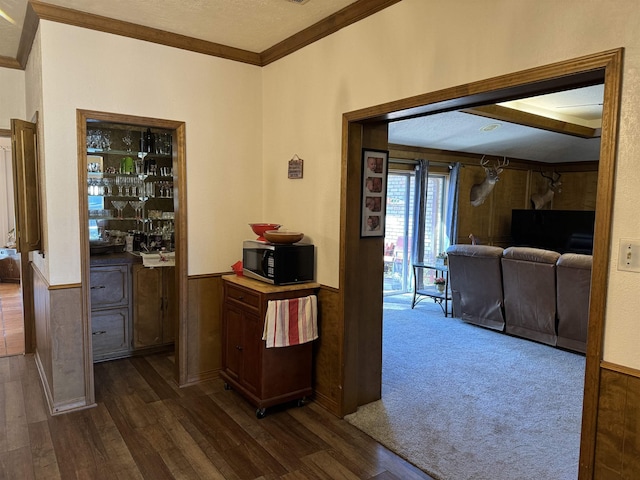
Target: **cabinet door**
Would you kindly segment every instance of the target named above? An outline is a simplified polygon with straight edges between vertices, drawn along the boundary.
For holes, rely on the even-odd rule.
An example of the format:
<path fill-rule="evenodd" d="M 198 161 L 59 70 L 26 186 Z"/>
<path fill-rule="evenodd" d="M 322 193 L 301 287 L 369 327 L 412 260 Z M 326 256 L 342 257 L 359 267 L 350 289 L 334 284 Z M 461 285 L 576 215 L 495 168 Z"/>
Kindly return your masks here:
<path fill-rule="evenodd" d="M 223 368 L 228 375 L 238 382 L 241 374 L 241 368 L 243 333 L 243 311 L 231 305 L 225 304 L 223 316 L 224 320 L 223 357 Z"/>
<path fill-rule="evenodd" d="M 258 315 L 250 311 L 243 311 L 242 347 L 241 370 L 241 382 L 247 390 L 259 396 L 261 395 L 260 384 L 262 376 L 261 370 L 262 362 L 262 350 L 263 346 L 262 335 L 262 322 Z"/>
<path fill-rule="evenodd" d="M 163 302 L 162 273 L 162 268 L 146 268 L 141 265 L 135 265 L 133 269 L 134 300 L 133 327 L 133 344 L 134 348 L 140 348 L 152 346 L 161 345 L 163 341 L 162 330 L 162 306 Z"/>
<path fill-rule="evenodd" d="M 129 308 L 120 308 L 116 309 L 93 311 L 91 315 L 92 343 L 94 360 L 101 360 L 121 356 L 129 351 Z"/>
<path fill-rule="evenodd" d="M 175 340 L 175 335 L 177 319 L 177 303 L 175 273 L 175 267 L 163 267 L 163 295 L 164 299 L 163 306 L 163 323 L 162 327 L 163 339 L 163 343 L 173 343 Z"/>
<path fill-rule="evenodd" d="M 91 309 L 98 309 L 129 306 L 129 269 L 128 265 L 111 265 L 107 266 L 91 267 L 90 273 Z"/>

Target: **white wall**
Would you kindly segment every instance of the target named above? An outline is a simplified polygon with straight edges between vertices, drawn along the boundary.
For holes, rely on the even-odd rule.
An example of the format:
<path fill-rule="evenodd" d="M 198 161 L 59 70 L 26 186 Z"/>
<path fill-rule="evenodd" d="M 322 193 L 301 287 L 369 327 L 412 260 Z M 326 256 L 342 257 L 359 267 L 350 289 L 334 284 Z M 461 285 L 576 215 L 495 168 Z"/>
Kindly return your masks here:
<path fill-rule="evenodd" d="M 187 121 L 189 237 L 189 275 L 225 271 L 239 258 L 241 240 L 252 236 L 245 223 L 257 221 L 278 221 L 288 228 L 305 232 L 316 245 L 318 253 L 317 281 L 330 286 L 338 287 L 341 150 L 341 117 L 344 112 L 619 47 L 625 48 L 622 112 L 616 181 L 612 256 L 606 319 L 605 360 L 640 369 L 640 327 L 636 312 L 640 310 L 640 275 L 616 271 L 618 238 L 640 238 L 640 218 L 635 213 L 640 175 L 636 160 L 640 144 L 635 133 L 640 120 L 638 104 L 640 53 L 640 38 L 633 31 L 640 22 L 640 10 L 636 0 L 489 0 L 477 1 L 405 0 L 285 58 L 263 69 L 46 21 L 41 21 L 47 202 L 49 227 L 49 283 L 56 285 L 80 281 L 77 168 L 76 164 L 75 109 L 80 108 Z M 305 160 L 303 180 L 287 180 L 287 161 L 295 154 Z"/>
<path fill-rule="evenodd" d="M 640 121 L 639 96 L 640 38 L 634 31 L 640 23 L 640 7 L 636 0 L 567 0 L 560 2 L 553 0 L 459 0 L 452 2 L 437 0 L 405 0 L 264 68 L 263 94 L 264 108 L 264 200 L 266 220 L 283 222 L 287 227 L 308 233 L 318 247 L 318 282 L 338 287 L 341 144 L 341 115 L 346 112 L 416 95 L 620 47 L 625 47 L 624 78 L 613 232 L 614 244 L 621 237 L 640 238 L 640 218 L 636 212 L 640 174 L 637 161 L 640 144 L 636 132 Z M 605 360 L 640 369 L 640 322 L 636 312 L 640 311 L 640 274 L 616 271 L 617 247 L 612 251 L 605 342 Z M 304 180 L 286 180 L 286 161 L 295 153 L 305 160 Z"/>
<path fill-rule="evenodd" d="M 77 161 L 76 108 L 158 118 L 186 122 L 188 237 L 189 275 L 226 271 L 241 257 L 241 241 L 254 235 L 246 224 L 261 216 L 261 141 L 262 131 L 261 70 L 257 67 L 122 37 L 41 20 L 44 145 L 48 230 L 48 254 L 46 258 L 49 283 L 53 285 L 80 282 Z"/>
<path fill-rule="evenodd" d="M 25 71 L 0 67 L 0 129 L 10 129 L 10 119 L 15 118 L 26 120 L 25 115 Z"/>

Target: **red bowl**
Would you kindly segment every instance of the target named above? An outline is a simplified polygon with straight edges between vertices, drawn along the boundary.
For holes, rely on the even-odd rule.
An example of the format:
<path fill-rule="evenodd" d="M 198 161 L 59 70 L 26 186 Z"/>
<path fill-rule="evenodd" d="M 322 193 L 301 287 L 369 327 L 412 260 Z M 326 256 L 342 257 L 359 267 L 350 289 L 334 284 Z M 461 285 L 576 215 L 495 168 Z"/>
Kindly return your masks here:
<path fill-rule="evenodd" d="M 275 230 L 279 229 L 281 225 L 277 224 L 269 223 L 252 223 L 248 225 L 252 228 L 254 233 L 258 236 L 257 240 L 262 241 L 266 241 L 263 235 L 265 231 L 270 230 Z"/>

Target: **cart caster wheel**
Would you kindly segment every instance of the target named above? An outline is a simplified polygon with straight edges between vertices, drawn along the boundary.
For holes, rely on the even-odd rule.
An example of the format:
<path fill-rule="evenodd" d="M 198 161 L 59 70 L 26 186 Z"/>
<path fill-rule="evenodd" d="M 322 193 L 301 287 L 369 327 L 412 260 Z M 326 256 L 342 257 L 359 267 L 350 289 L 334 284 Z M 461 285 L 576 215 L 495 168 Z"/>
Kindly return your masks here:
<path fill-rule="evenodd" d="M 298 398 L 297 405 L 299 407 L 304 407 L 302 406 L 306 405 L 306 398 L 304 397 L 299 399 Z"/>
<path fill-rule="evenodd" d="M 224 390 L 230 390 L 233 388 L 226 382 L 224 382 Z"/>
<path fill-rule="evenodd" d="M 266 413 L 266 409 L 264 408 L 258 408 L 256 411 L 256 417 L 259 419 L 261 419 L 265 417 Z"/>

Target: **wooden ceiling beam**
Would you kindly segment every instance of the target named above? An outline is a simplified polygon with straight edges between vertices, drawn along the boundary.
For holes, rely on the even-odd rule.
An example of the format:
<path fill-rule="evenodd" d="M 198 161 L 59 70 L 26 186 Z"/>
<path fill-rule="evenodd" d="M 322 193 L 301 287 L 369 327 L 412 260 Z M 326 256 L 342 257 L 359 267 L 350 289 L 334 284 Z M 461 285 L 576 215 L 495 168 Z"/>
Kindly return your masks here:
<path fill-rule="evenodd" d="M 460 112 L 481 116 L 492 119 L 525 126 L 582 138 L 592 138 L 600 136 L 600 130 L 572 123 L 562 121 L 494 104 L 464 109 Z"/>

